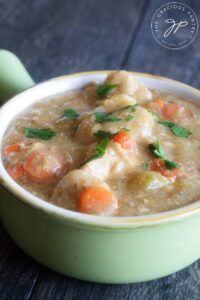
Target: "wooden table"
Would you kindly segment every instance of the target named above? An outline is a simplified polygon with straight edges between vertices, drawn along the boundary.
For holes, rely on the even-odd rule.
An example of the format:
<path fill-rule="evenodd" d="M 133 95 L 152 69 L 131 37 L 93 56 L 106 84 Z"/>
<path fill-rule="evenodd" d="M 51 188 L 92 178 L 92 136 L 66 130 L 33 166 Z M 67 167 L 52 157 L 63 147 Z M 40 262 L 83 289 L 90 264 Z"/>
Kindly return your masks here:
<path fill-rule="evenodd" d="M 195 41 L 188 47 L 182 50 L 173 51 L 162 47 L 155 41 L 152 35 L 150 25 L 151 19 L 156 9 L 161 5 L 170 1 L 154 0 L 30 0 L 23 1 L 16 0 L 0 0 L 0 48 L 5 48 L 14 51 L 23 61 L 34 78 L 37 82 L 45 79 L 63 74 L 87 70 L 108 69 L 124 69 L 159 74 L 185 82 L 193 86 L 200 87 L 200 39 L 198 34 Z M 123 285 L 105 285 L 85 282 L 60 275 L 43 267 L 29 257 L 12 242 L 0 223 L 0 299 L 68 299 L 152 299 L 200 299 L 200 262 L 195 263 L 182 271 L 162 279 L 144 283 Z M 200 17 L 200 2 L 196 0 L 181 0 L 192 8 Z"/>

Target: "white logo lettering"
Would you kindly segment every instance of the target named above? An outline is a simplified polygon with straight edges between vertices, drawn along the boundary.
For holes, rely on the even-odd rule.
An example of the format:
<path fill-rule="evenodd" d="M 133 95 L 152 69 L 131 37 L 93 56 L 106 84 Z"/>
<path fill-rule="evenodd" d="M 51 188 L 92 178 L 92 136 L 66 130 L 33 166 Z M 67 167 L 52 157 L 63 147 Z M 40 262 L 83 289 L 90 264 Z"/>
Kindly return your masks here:
<path fill-rule="evenodd" d="M 174 19 L 167 19 L 166 18 L 165 23 L 169 24 L 173 24 L 164 32 L 164 36 L 165 38 L 168 37 L 171 33 L 175 34 L 178 30 L 180 28 L 184 27 L 188 25 L 188 22 L 187 21 L 183 21 L 179 22 L 176 23 Z"/>
<path fill-rule="evenodd" d="M 179 1 L 175 2 L 172 1 L 163 5 L 158 8 L 155 12 L 152 18 L 151 23 L 151 28 L 153 36 L 158 43 L 162 46 L 169 49 L 176 50 L 182 49 L 190 45 L 194 40 L 197 35 L 199 27 L 198 19 L 194 11 L 187 5 L 179 2 Z"/>

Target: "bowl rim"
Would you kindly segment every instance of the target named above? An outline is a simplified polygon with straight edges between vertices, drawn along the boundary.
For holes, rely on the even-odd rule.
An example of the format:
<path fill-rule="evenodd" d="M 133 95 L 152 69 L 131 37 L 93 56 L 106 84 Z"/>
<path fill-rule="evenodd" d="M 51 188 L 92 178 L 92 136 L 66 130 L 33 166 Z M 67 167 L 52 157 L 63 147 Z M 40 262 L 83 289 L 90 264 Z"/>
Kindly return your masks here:
<path fill-rule="evenodd" d="M 129 229 L 150 226 L 177 221 L 200 212 L 200 200 L 194 202 L 179 208 L 164 212 L 146 215 L 136 216 L 111 216 L 107 217 L 92 215 L 90 215 L 68 210 L 57 206 L 39 198 L 23 188 L 9 176 L 3 165 L 2 159 L 0 159 L 0 182 L 2 186 L 20 202 L 27 206 L 40 211 L 58 220 L 63 221 L 71 222 L 75 224 L 83 225 L 107 229 Z M 98 71 L 94 71 L 80 72 L 72 74 L 64 75 L 41 82 L 27 89 L 16 95 L 0 107 L 0 115 L 3 108 L 11 101 L 19 101 L 15 98 L 19 95 L 26 93 L 27 90 L 31 90 L 40 85 L 42 85 L 56 81 L 69 79 L 75 77 L 81 77 L 90 75 L 107 74 L 117 70 L 100 70 Z M 198 93 L 200 96 L 200 90 L 199 90 L 184 83 L 158 75 L 156 75 L 145 73 L 128 71 L 134 75 L 147 78 L 151 78 L 170 82 L 194 93 Z"/>

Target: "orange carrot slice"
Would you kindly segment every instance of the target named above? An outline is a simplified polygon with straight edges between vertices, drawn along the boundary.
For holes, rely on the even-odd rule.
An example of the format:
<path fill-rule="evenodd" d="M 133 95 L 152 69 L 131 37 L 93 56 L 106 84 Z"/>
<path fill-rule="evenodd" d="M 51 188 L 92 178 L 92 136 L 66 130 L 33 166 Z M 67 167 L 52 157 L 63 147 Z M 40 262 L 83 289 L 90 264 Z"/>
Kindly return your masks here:
<path fill-rule="evenodd" d="M 117 201 L 114 195 L 110 190 L 101 187 L 97 187 L 93 186 L 95 187 L 89 187 L 84 189 L 81 194 L 80 197 L 78 204 L 78 210 L 81 212 L 89 214 L 106 215 L 110 215 L 116 210 L 117 206 L 118 206 Z"/>
<path fill-rule="evenodd" d="M 162 175 L 169 178 L 170 179 L 174 179 L 179 178 L 183 176 L 183 173 L 181 169 L 177 168 L 170 170 L 167 169 L 163 160 L 157 158 L 153 158 L 152 161 L 151 166 L 151 170 L 157 172 L 161 173 L 161 175 Z"/>
<path fill-rule="evenodd" d="M 176 118 L 177 119 L 181 119 L 187 117 L 191 117 L 192 115 L 192 114 L 188 109 L 183 106 L 176 103 L 172 103 L 164 101 L 161 97 L 159 97 L 152 101 L 148 104 L 149 108 L 161 114 L 165 119 L 172 120 Z"/>
<path fill-rule="evenodd" d="M 183 174 L 181 170 L 177 168 L 176 169 L 168 170 L 167 169 L 162 171 L 161 174 L 164 176 L 169 178 L 170 179 L 175 180 L 177 178 L 183 177 Z"/>
<path fill-rule="evenodd" d="M 56 175 L 61 169 L 63 165 L 62 159 L 61 158 L 59 154 L 52 153 L 50 150 L 39 150 L 34 152 L 33 152 L 29 155 L 24 164 L 24 168 L 27 175 L 33 180 L 37 182 L 45 182 L 50 180 L 54 178 Z"/>
<path fill-rule="evenodd" d="M 23 178 L 24 172 L 23 164 L 18 164 L 16 165 L 15 165 L 8 167 L 7 172 L 8 170 L 9 175 L 15 180 L 19 180 L 22 176 Z"/>
<path fill-rule="evenodd" d="M 181 109 L 181 106 L 175 103 L 169 103 L 168 105 L 167 103 L 163 109 L 163 114 L 166 119 L 170 119 L 170 120 L 177 116 L 179 113 Z"/>
<path fill-rule="evenodd" d="M 127 132 L 120 132 L 116 134 L 113 138 L 113 140 L 121 145 L 121 147 L 122 147 L 127 150 L 133 150 L 135 147 L 135 143 L 133 139 L 132 138 L 131 134 Z"/>
<path fill-rule="evenodd" d="M 5 146 L 4 150 L 4 154 L 7 155 L 12 153 L 16 153 L 20 151 L 21 149 L 21 148 L 19 143 L 16 143 L 12 144 Z"/>
<path fill-rule="evenodd" d="M 153 109 L 155 109 L 161 111 L 162 111 L 165 106 L 165 101 L 160 97 L 157 98 L 149 103 L 149 107 Z"/>
<path fill-rule="evenodd" d="M 156 158 L 152 158 L 151 166 L 151 170 L 154 171 L 160 172 L 166 169 L 165 165 L 163 160 Z"/>

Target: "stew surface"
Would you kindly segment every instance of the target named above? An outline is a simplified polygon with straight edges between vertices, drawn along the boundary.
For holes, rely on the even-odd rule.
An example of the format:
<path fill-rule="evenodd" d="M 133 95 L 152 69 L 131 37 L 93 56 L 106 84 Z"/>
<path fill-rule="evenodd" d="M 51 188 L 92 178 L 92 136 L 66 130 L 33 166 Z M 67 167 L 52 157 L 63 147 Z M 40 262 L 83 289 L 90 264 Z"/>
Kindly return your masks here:
<path fill-rule="evenodd" d="M 59 98 L 37 103 L 21 114 L 12 122 L 4 138 L 4 145 L 2 150 L 5 168 L 12 178 L 17 181 L 20 185 L 38 197 L 62 207 L 84 213 L 109 216 L 115 215 L 120 216 L 143 215 L 170 210 L 200 199 L 200 108 L 191 103 L 172 95 L 155 90 L 149 90 L 129 73 L 125 71 L 118 71 L 110 74 L 102 84 L 98 85 L 93 82 L 80 90 L 74 90 Z"/>

